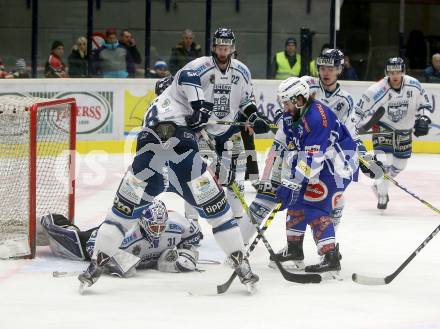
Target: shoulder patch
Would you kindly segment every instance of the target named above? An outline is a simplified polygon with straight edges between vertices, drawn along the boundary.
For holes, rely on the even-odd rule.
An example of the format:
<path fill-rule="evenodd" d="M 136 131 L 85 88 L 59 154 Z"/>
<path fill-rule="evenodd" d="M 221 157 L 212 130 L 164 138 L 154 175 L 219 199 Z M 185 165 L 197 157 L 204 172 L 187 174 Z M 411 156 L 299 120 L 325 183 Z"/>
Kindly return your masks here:
<path fill-rule="evenodd" d="M 246 66 L 237 61 L 236 64 L 236 68 L 239 72 L 243 74 L 243 75 L 248 81 L 250 78 L 250 73 Z"/>
<path fill-rule="evenodd" d="M 194 85 L 201 86 L 201 83 L 200 78 L 196 71 L 192 70 L 181 70 L 180 73 L 178 80 L 178 84 L 180 85 L 185 84 L 189 84 Z"/>

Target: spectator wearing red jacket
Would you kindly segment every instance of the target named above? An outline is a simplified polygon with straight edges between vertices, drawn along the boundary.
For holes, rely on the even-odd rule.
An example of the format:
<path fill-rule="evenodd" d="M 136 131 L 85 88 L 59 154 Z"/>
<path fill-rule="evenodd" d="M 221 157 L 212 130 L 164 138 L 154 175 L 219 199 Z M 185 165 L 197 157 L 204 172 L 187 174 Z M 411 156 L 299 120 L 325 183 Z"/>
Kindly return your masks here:
<path fill-rule="evenodd" d="M 52 43 L 51 52 L 45 66 L 45 76 L 48 78 L 68 78 L 69 76 L 67 72 L 67 68 L 62 59 L 63 54 L 64 56 L 64 44 L 60 41 L 57 40 Z"/>

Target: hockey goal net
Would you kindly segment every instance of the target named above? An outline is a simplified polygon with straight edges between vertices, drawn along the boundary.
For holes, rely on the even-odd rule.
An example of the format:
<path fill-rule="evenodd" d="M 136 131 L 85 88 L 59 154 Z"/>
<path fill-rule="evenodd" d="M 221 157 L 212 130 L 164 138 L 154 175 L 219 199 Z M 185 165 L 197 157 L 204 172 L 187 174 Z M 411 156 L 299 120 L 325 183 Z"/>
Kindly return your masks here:
<path fill-rule="evenodd" d="M 74 188 L 76 117 L 76 108 L 75 99 L 60 99 L 56 100 L 31 97 L 7 96 L 0 96 L 0 258 L 35 258 L 36 240 L 36 228 L 41 216 L 49 212 L 62 214 L 73 221 L 74 209 Z"/>

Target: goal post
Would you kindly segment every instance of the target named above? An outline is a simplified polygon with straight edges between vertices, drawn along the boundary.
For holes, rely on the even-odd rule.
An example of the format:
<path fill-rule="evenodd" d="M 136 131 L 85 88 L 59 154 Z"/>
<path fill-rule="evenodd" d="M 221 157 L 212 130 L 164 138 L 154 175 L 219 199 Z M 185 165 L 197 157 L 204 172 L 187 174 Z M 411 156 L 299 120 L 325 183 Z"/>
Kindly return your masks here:
<path fill-rule="evenodd" d="M 40 217 L 50 212 L 62 214 L 73 221 L 74 217 L 75 185 L 76 114 L 77 110 L 75 99 L 44 99 L 33 97 L 7 96 L 0 96 L 0 258 L 34 258 L 37 241 L 37 229 Z"/>

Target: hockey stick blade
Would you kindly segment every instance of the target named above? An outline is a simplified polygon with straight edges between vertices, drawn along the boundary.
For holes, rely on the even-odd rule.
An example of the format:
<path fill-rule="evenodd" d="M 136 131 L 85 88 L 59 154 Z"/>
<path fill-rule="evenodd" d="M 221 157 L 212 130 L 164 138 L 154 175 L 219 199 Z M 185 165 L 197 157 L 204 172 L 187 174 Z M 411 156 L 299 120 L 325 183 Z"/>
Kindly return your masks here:
<path fill-rule="evenodd" d="M 363 134 L 371 129 L 374 125 L 378 123 L 385 113 L 385 108 L 381 106 L 377 110 L 373 115 L 368 122 L 358 129 L 358 133 L 361 134 Z"/>
<path fill-rule="evenodd" d="M 440 224 L 422 243 L 393 273 L 383 278 L 377 278 L 365 276 L 353 273 L 352 280 L 357 283 L 367 285 L 383 285 L 388 284 L 394 280 L 397 276 L 416 256 L 428 243 L 440 230 Z M 434 208 L 437 210 L 439 209 Z"/>
<path fill-rule="evenodd" d="M 238 274 L 234 271 L 233 273 L 228 280 L 224 283 L 220 285 L 217 285 L 217 294 L 222 294 L 226 292 L 229 288 L 237 275 Z"/>

